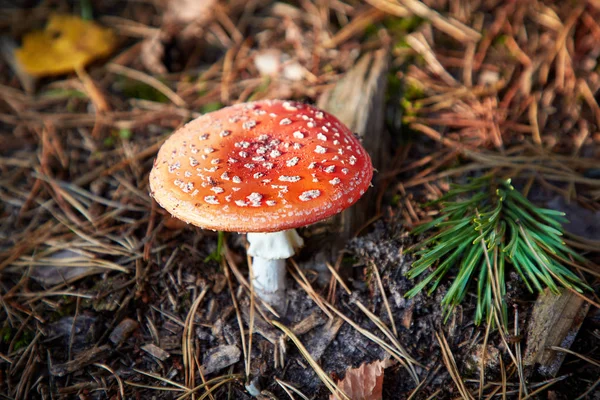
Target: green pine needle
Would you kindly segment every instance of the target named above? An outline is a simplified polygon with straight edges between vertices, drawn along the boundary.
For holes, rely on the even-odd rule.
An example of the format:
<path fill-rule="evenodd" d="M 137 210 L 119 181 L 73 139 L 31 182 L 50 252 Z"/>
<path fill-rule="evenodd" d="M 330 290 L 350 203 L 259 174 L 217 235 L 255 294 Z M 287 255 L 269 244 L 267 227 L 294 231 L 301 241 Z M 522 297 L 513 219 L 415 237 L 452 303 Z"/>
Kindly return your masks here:
<path fill-rule="evenodd" d="M 562 286 L 580 291 L 590 288 L 560 261 L 571 259 L 584 263 L 585 259 L 567 246 L 562 239 L 563 231 L 562 224 L 568 222 L 562 212 L 536 207 L 512 186 L 510 179 L 502 180 L 488 175 L 472 180 L 464 185 L 453 185 L 448 193 L 431 204 L 441 204 L 441 216 L 414 229 L 413 235 L 435 230 L 433 235 L 412 249 L 418 258 L 406 275 L 412 279 L 425 275 L 423 279 L 405 295 L 411 298 L 429 286 L 429 295 L 435 290 L 449 271 L 456 271 L 456 275 L 442 301 L 446 318 L 450 315 L 455 306 L 463 301 L 472 282 L 476 281 L 476 298 L 475 323 L 479 324 L 490 315 L 495 306 L 501 314 L 501 319 L 506 322 L 506 304 L 504 299 L 506 292 L 506 264 L 512 265 L 530 291 L 542 291 L 546 287 L 557 294 Z"/>

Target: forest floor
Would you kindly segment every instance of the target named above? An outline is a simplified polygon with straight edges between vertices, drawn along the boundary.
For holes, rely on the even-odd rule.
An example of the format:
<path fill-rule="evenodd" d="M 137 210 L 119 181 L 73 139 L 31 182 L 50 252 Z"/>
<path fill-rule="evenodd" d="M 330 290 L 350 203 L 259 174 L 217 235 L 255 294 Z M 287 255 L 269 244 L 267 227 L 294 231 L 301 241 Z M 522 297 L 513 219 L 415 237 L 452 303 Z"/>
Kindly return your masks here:
<path fill-rule="evenodd" d="M 530 293 L 514 270 L 507 273 L 510 338 L 486 324 L 473 324 L 476 302 L 475 287 L 445 321 L 441 301 L 449 286 L 444 281 L 433 294 L 422 293 L 408 300 L 404 295 L 416 283 L 405 276 L 415 258 L 405 251 L 424 238 L 410 234 L 411 228 L 432 219 L 438 209 L 424 204 L 443 195 L 451 184 L 488 173 L 513 179 L 513 184 L 536 204 L 567 212 L 566 242 L 597 265 L 600 261 L 600 2 L 412 0 L 322 1 L 112 1 L 43 1 L 29 9 L 0 6 L 0 138 L 0 399 L 196 398 L 227 399 L 328 399 L 347 369 L 378 361 L 383 373 L 382 399 L 530 398 L 551 399 L 600 398 L 600 326 L 598 268 L 575 270 L 594 290 L 585 293 L 587 300 L 565 294 L 558 303 L 549 301 L 549 316 L 560 316 L 569 329 L 560 338 L 548 339 L 556 324 L 540 327 L 533 316 L 538 293 Z M 314 103 L 344 77 L 365 53 L 386 48 L 387 58 L 384 135 L 390 140 L 389 163 L 375 175 L 376 211 L 336 257 L 331 257 L 327 227 L 318 224 L 299 230 L 307 245 L 289 266 L 287 315 L 275 315 L 251 297 L 244 235 L 229 233 L 219 248 L 218 235 L 174 220 L 149 197 L 148 176 L 158 149 L 171 132 L 191 119 L 230 104 L 269 98 L 291 99 Z M 110 51 L 83 69 L 36 78 L 20 67 L 15 51 L 29 32 L 43 28 L 53 13 L 83 16 L 111 29 L 116 39 Z M 363 372 L 356 381 L 366 393 L 373 390 L 375 377 Z M 40 50 L 33 63 L 44 64 L 47 54 Z"/>

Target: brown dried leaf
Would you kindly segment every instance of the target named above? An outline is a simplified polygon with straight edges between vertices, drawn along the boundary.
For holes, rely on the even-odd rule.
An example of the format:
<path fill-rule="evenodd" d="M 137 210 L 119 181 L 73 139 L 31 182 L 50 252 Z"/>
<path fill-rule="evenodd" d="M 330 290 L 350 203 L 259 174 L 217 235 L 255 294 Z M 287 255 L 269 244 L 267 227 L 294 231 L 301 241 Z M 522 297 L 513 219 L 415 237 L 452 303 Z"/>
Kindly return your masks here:
<path fill-rule="evenodd" d="M 363 364 L 357 368 L 347 368 L 345 378 L 337 383 L 339 388 L 345 392 L 352 400 L 380 400 L 382 397 L 382 389 L 384 373 L 384 369 L 394 364 L 392 360 L 384 360 L 382 361 L 375 361 L 369 364 Z M 337 396 L 331 395 L 329 400 L 339 400 Z"/>

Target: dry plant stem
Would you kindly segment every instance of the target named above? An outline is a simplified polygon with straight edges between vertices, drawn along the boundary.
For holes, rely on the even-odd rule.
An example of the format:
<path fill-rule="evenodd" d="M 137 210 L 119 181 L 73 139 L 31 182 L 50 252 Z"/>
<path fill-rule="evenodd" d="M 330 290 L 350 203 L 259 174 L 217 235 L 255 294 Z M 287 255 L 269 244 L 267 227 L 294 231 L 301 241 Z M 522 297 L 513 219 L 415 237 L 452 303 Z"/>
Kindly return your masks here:
<path fill-rule="evenodd" d="M 93 365 L 104 369 L 110 373 L 114 376 L 118 384 L 119 389 L 120 399 L 125 399 L 125 394 L 123 381 L 122 380 L 116 372 L 111 368 L 104 364 L 98 363 L 94 363 Z"/>
<path fill-rule="evenodd" d="M 554 384 L 568 377 L 568 375 L 564 375 L 559 377 L 558 377 L 548 381 L 548 382 L 534 391 L 527 395 L 521 398 L 524 400 L 527 400 L 533 398 L 533 395 L 534 396 L 547 389 Z"/>
<path fill-rule="evenodd" d="M 355 329 L 375 343 L 379 345 L 387 351 L 408 370 L 416 384 L 420 384 L 419 378 L 414 368 L 414 364 L 423 368 L 425 367 L 413 359 L 401 345 L 397 338 L 381 320 L 371 312 L 359 301 L 356 302 L 357 305 L 377 326 L 392 343 L 392 345 L 385 342 L 370 332 L 362 328 L 336 308 L 329 302 L 322 300 L 322 303 L 334 312 L 347 323 L 351 325 Z M 345 289 L 348 295 L 353 294 L 337 273 L 332 275 Z M 334 267 L 329 269 L 334 271 Z"/>
<path fill-rule="evenodd" d="M 479 388 L 478 397 L 480 400 L 483 396 L 483 390 L 485 382 L 485 363 L 487 352 L 487 347 L 491 326 L 492 318 L 493 316 L 491 312 L 487 319 L 486 330 L 484 340 L 482 348 L 482 353 L 479 368 Z"/>
<path fill-rule="evenodd" d="M 394 357 L 399 363 L 405 367 L 412 376 L 416 383 L 420 382 L 417 375 L 413 375 L 413 368 L 411 364 L 417 365 L 423 367 L 423 366 L 406 353 L 403 348 L 397 348 L 384 341 L 369 331 L 361 327 L 332 305 L 326 302 L 323 303 L 347 323 L 363 335 L 381 347 Z"/>
<path fill-rule="evenodd" d="M 521 398 L 521 394 L 523 393 L 528 396 L 528 390 L 523 368 L 521 349 L 520 342 L 515 342 L 515 353 L 517 361 L 515 365 L 517 369 L 519 378 L 519 398 Z M 518 311 L 515 307 L 514 328 L 514 336 L 517 337 L 519 336 Z"/>

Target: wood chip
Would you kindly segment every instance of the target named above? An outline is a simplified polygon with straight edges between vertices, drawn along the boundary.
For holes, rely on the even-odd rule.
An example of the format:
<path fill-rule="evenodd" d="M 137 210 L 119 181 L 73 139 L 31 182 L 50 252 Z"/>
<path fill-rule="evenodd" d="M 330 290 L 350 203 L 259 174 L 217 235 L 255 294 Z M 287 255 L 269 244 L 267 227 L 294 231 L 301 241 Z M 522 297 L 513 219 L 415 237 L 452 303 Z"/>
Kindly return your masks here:
<path fill-rule="evenodd" d="M 152 344 L 148 344 L 141 346 L 141 349 L 145 351 L 151 355 L 152 356 L 162 361 L 164 361 L 171 356 L 170 355 L 170 354 L 161 348 L 151 343 Z"/>
<path fill-rule="evenodd" d="M 130 318 L 126 318 L 117 325 L 111 333 L 109 337 L 109 340 L 116 345 L 120 345 L 138 328 L 139 324 L 134 320 Z"/>
<path fill-rule="evenodd" d="M 304 319 L 300 321 L 291 327 L 292 332 L 297 336 L 302 335 L 310 331 L 314 328 L 325 323 L 327 319 L 322 313 L 318 311 L 314 311 L 314 312 Z"/>

